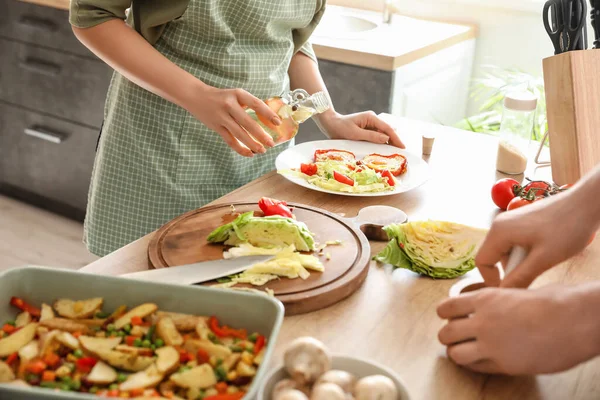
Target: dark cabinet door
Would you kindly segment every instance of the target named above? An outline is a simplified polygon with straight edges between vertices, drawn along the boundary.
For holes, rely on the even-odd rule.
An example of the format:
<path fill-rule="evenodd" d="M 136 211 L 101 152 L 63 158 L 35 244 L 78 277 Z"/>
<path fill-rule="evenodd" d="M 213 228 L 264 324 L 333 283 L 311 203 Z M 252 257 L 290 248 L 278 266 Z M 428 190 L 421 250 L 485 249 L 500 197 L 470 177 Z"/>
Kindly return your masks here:
<path fill-rule="evenodd" d="M 105 98 L 112 74 L 112 70 L 101 62 L 86 58 L 4 39 L 0 40 L 0 100 L 89 126 L 101 127 Z"/>
<path fill-rule="evenodd" d="M 0 36 L 29 43 L 48 47 L 89 57 L 95 57 L 90 51 L 77 40 L 72 31 L 68 18 L 68 11 L 28 3 L 18 0 L 0 0 Z"/>
<path fill-rule="evenodd" d="M 0 103 L 0 185 L 3 183 L 83 211 L 86 207 L 88 190 L 95 153 L 95 148 L 98 132 L 86 127 Z"/>

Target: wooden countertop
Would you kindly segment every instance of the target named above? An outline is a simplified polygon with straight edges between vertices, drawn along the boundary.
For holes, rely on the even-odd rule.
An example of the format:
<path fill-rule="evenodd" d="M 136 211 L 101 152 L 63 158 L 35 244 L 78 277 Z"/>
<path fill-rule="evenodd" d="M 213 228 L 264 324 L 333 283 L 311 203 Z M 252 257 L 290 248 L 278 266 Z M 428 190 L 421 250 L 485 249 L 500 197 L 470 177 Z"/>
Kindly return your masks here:
<path fill-rule="evenodd" d="M 320 59 L 387 71 L 392 71 L 402 66 L 462 42 L 476 38 L 478 29 L 472 25 L 462 25 L 449 22 L 433 21 L 406 17 L 395 14 L 392 24 L 382 24 L 382 12 L 377 12 L 334 6 L 328 6 L 327 13 L 354 16 L 370 21 L 378 25 L 376 29 L 365 33 L 353 34 L 348 37 L 327 37 L 315 35 L 311 38 L 316 55 Z M 69 0 L 19 0 L 31 3 L 67 10 L 69 9 Z"/>
<path fill-rule="evenodd" d="M 444 348 L 437 340 L 437 332 L 444 323 L 436 316 L 435 307 L 446 297 L 455 280 L 431 280 L 404 270 L 395 271 L 372 264 L 364 286 L 349 298 L 329 308 L 309 314 L 285 318 L 278 342 L 275 363 L 279 363 L 283 345 L 297 336 L 310 335 L 322 340 L 334 351 L 371 359 L 392 368 L 402 377 L 414 399 L 596 399 L 600 398 L 600 358 L 561 374 L 533 377 L 493 377 L 472 373 L 457 367 L 446 359 Z M 308 190 L 290 183 L 273 172 L 214 202 L 225 203 L 246 200 L 257 200 L 262 196 L 274 197 L 323 208 L 352 217 L 362 207 L 379 204 L 391 205 L 405 210 L 411 220 L 436 218 L 487 227 L 497 212 L 490 198 L 490 187 L 501 175 L 495 171 L 496 140 L 489 136 L 464 132 L 455 129 L 403 119 L 394 119 L 395 123 L 411 151 L 421 154 L 421 133 L 432 133 L 437 136 L 432 155 L 427 158 L 432 170 L 432 179 L 419 189 L 397 196 L 374 198 L 362 198 L 335 196 Z M 116 275 L 148 268 L 147 249 L 149 235 L 81 269 L 86 272 Z M 535 284 L 540 285 L 552 282 L 576 283 L 600 278 L 597 261 L 600 257 L 600 240 L 596 242 L 580 255 L 543 275 Z M 530 172 L 529 177 L 549 179 L 550 168 L 539 168 Z M 384 244 L 372 243 L 373 252 L 379 251 Z"/>

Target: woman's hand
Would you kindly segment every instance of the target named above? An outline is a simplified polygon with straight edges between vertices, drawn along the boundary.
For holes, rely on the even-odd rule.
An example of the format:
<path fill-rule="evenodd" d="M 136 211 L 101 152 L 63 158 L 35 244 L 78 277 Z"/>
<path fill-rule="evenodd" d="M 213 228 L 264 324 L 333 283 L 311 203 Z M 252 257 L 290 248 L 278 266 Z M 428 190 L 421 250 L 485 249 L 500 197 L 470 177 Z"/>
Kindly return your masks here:
<path fill-rule="evenodd" d="M 570 288 L 553 286 L 535 290 L 509 289 L 484 289 L 447 300 L 438 307 L 438 316 L 449 321 L 440 331 L 438 336 L 441 343 L 447 346 L 447 354 L 455 363 L 479 372 L 515 375 L 549 373 L 566 370 L 599 354 L 600 350 L 600 321 L 597 317 L 598 300 L 600 296 L 600 286 L 596 283 Z"/>
<path fill-rule="evenodd" d="M 386 143 L 401 148 L 405 147 L 395 130 L 388 124 L 381 119 L 373 112 L 369 111 L 350 115 L 341 115 L 334 112 L 328 113 L 318 116 L 317 120 L 322 130 L 332 139 L 344 139 L 360 141 L 367 141 L 375 143 Z"/>
<path fill-rule="evenodd" d="M 502 282 L 500 287 L 511 287 L 526 288 L 543 272 L 579 253 L 585 248 L 596 231 L 598 223 L 591 214 L 591 204 L 580 196 L 581 190 L 570 189 L 569 191 L 515 210 L 503 213 L 496 218 L 475 259 L 476 264 L 484 278 L 494 277 L 497 262 L 505 261 L 514 245 L 527 249 L 529 253 L 525 260 L 512 271 L 508 273 Z"/>
<path fill-rule="evenodd" d="M 242 156 L 253 157 L 254 153 L 266 153 L 265 147 L 270 148 L 275 145 L 273 140 L 246 112 L 246 108 L 251 108 L 263 119 L 272 123 L 277 126 L 282 123 L 278 115 L 262 101 L 242 89 L 219 89 L 203 85 L 203 88 L 194 92 L 191 100 L 186 102 L 186 109 L 209 128 L 218 133 L 230 147 Z"/>

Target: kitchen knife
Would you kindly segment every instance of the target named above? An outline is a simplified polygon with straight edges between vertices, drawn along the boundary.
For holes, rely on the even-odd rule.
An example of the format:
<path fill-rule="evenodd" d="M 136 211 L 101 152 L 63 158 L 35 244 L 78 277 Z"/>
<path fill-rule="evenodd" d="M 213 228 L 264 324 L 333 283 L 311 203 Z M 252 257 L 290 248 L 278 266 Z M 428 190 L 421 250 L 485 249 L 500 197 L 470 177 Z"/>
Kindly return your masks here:
<path fill-rule="evenodd" d="M 146 281 L 152 281 L 164 283 L 187 285 L 209 281 L 239 273 L 258 263 L 265 262 L 273 258 L 273 255 L 258 255 L 256 256 L 248 256 L 236 258 L 202 262 L 174 267 L 164 268 L 138 272 L 120 275 L 120 277 Z"/>
<path fill-rule="evenodd" d="M 600 0 L 590 0 L 591 4 L 591 20 L 594 31 L 594 44 L 593 49 L 600 49 Z"/>

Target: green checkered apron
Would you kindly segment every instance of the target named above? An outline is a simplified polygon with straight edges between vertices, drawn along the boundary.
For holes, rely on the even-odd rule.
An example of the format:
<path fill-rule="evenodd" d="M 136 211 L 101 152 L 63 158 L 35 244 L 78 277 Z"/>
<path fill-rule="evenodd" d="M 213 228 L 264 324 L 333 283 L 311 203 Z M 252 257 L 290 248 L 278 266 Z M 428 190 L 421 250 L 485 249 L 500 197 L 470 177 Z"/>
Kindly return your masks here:
<path fill-rule="evenodd" d="M 99 142 L 89 194 L 84 240 L 91 253 L 103 256 L 151 232 L 178 215 L 206 204 L 274 169 L 274 160 L 287 146 L 279 146 L 253 158 L 243 158 L 229 148 L 219 135 L 209 129 L 183 109 L 137 86 L 120 75 L 115 73 L 110 86 L 105 110 L 103 131 Z M 188 9 L 182 17 L 169 23 L 155 47 L 168 58 L 209 85 L 220 88 L 243 88 L 262 100 L 277 95 L 289 89 L 288 67 L 294 51 L 292 30 L 307 26 L 315 14 L 316 0 L 191 0 Z M 302 51 L 310 51 L 310 46 L 305 46 Z"/>

